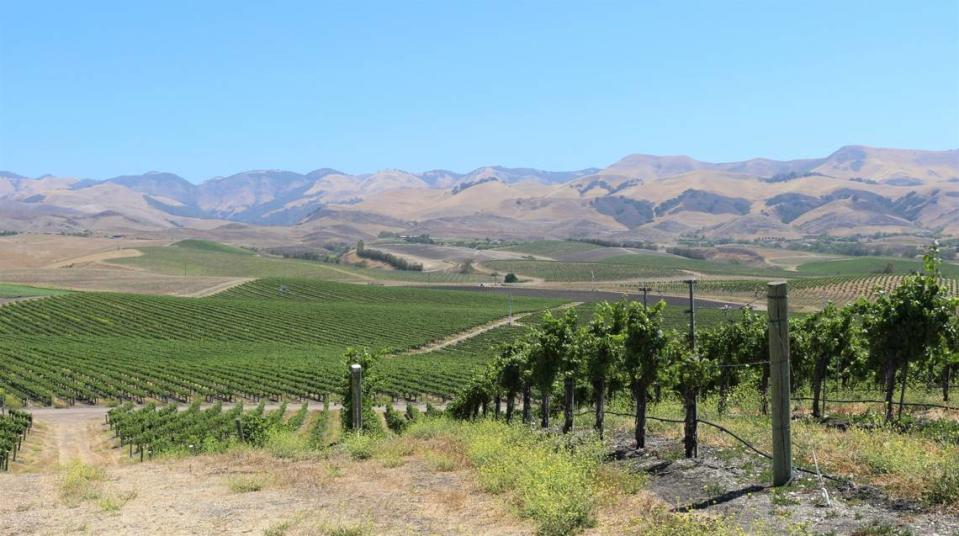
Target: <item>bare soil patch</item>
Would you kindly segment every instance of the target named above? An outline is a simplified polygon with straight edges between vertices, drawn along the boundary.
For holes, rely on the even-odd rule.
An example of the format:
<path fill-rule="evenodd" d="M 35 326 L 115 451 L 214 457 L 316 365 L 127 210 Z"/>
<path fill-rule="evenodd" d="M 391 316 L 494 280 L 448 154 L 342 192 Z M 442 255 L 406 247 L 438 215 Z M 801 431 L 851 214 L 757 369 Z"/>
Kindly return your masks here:
<path fill-rule="evenodd" d="M 96 262 L 95 257 L 100 254 L 114 253 L 119 250 L 129 250 L 137 247 L 166 245 L 170 241 L 160 240 L 119 239 L 87 237 L 79 237 L 39 234 L 20 234 L 7 237 L 0 237 L 0 271 L 24 269 L 35 269 L 63 263 L 69 264 L 72 260 L 90 257 Z"/>
<path fill-rule="evenodd" d="M 6 499 L 0 503 L 0 534 L 61 534 L 75 532 L 98 534 L 262 534 L 269 530 L 284 534 L 324 534 L 332 530 L 361 529 L 370 534 L 531 534 L 532 528 L 512 516 L 500 502 L 477 489 L 468 471 L 434 472 L 423 461 L 413 457 L 400 466 L 388 468 L 375 459 L 356 463 L 342 454 L 297 461 L 276 459 L 264 453 L 250 452 L 108 467 L 99 488 L 104 495 L 128 498 L 118 509 L 108 509 L 99 501 L 85 501 L 71 508 L 58 498 L 58 474 L 0 475 Z M 239 480 L 255 482 L 256 486 L 238 486 Z"/>
<path fill-rule="evenodd" d="M 226 277 L 165 275 L 111 265 L 98 265 L 97 267 L 18 270 L 0 270 L 0 281 L 43 287 L 47 287 L 83 291 L 103 291 L 174 295 L 197 295 L 223 285 L 238 284 L 238 278 Z"/>

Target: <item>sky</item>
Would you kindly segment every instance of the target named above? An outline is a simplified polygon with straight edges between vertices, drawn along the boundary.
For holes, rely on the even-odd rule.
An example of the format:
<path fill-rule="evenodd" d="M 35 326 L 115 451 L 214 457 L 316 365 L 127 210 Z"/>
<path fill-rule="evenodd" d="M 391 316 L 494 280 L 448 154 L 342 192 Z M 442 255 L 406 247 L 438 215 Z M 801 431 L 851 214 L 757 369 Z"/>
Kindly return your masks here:
<path fill-rule="evenodd" d="M 937 150 L 959 148 L 959 4 L 956 0 L 749 2 L 642 1 L 538 2 L 525 1 L 247 2 L 75 2 L 0 0 L 0 168 L 29 176 L 48 174 L 99 179 L 154 170 L 175 172 L 194 182 L 251 169 L 284 169 L 302 172 L 327 166 L 355 174 L 393 167 L 415 172 L 439 168 L 463 172 L 488 164 L 561 170 L 606 166 L 631 153 L 684 154 L 706 161 L 735 161 L 759 156 L 782 159 L 824 156 L 845 144 Z"/>

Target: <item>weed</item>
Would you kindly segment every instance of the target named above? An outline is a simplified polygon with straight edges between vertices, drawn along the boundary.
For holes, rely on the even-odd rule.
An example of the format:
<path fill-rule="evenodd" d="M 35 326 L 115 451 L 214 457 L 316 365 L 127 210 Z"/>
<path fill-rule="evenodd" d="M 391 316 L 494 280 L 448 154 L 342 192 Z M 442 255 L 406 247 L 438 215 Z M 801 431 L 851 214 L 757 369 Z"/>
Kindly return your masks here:
<path fill-rule="evenodd" d="M 770 492 L 770 501 L 773 505 L 780 506 L 791 506 L 800 504 L 800 501 L 791 496 L 785 488 L 773 488 Z"/>
<path fill-rule="evenodd" d="M 81 502 L 87 500 L 95 500 L 100 498 L 101 494 L 99 485 L 105 475 L 102 469 L 85 464 L 78 460 L 74 460 L 64 467 L 60 481 L 60 497 L 69 506 L 76 506 Z"/>
<path fill-rule="evenodd" d="M 857 529 L 850 536 L 912 536 L 912 532 L 905 528 L 896 527 L 888 522 L 882 521 L 875 521 Z"/>
<path fill-rule="evenodd" d="M 373 457 L 377 440 L 369 435 L 353 433 L 349 433 L 344 437 L 343 444 L 352 459 L 357 460 L 365 460 Z"/>
<path fill-rule="evenodd" d="M 236 475 L 229 477 L 227 482 L 229 490 L 234 493 L 244 493 L 260 491 L 266 487 L 268 483 L 268 476 L 260 474 L 253 475 Z"/>
<path fill-rule="evenodd" d="M 117 495 L 105 495 L 101 496 L 97 503 L 101 510 L 105 512 L 114 512 L 118 511 L 128 502 L 137 496 L 136 490 L 131 490 L 129 492 Z"/>

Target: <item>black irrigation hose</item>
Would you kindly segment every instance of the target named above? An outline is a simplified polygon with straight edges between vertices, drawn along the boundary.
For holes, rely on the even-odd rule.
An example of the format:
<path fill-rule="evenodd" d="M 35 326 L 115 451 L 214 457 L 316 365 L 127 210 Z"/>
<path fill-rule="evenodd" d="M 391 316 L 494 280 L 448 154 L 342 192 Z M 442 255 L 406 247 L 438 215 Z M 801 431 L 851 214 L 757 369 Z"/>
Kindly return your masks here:
<path fill-rule="evenodd" d="M 933 403 L 923 403 L 905 402 L 901 405 L 908 406 L 928 407 L 959 411 L 959 407 Z M 885 404 L 886 400 L 840 400 L 826 399 L 826 403 L 878 403 Z M 811 397 L 792 397 L 791 401 L 810 401 L 815 400 Z M 898 405 L 899 403 L 894 401 L 892 405 Z"/>
<path fill-rule="evenodd" d="M 753 445 L 726 428 L 722 426 L 705 420 L 697 419 L 697 422 L 714 427 L 736 439 L 749 449 L 763 457 L 772 460 L 772 456 L 760 450 Z M 836 482 L 847 483 L 848 480 L 812 470 L 797 465 L 793 468 L 798 471 L 813 475 L 822 476 L 822 477 Z M 670 419 L 651 416 L 647 415 L 647 419 L 670 423 L 685 424 L 685 420 Z M 607 411 L 606 414 L 629 417 L 635 417 L 635 415 L 616 412 Z"/>

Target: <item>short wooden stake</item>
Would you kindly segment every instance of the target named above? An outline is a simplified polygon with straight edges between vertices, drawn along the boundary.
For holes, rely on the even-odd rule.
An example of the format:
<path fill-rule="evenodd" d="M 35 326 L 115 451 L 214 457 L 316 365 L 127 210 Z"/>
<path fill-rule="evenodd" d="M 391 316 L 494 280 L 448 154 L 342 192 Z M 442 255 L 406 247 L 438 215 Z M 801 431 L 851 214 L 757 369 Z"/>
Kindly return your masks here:
<path fill-rule="evenodd" d="M 352 406 L 352 417 L 353 429 L 359 432 L 362 428 L 362 366 L 354 363 L 351 367 L 351 384 Z"/>
<path fill-rule="evenodd" d="M 792 477 L 791 438 L 790 431 L 791 414 L 790 399 L 790 360 L 787 297 L 787 285 L 785 281 L 769 282 L 768 289 L 768 302 L 770 366 L 773 449 L 773 486 L 781 486 L 789 483 Z"/>

